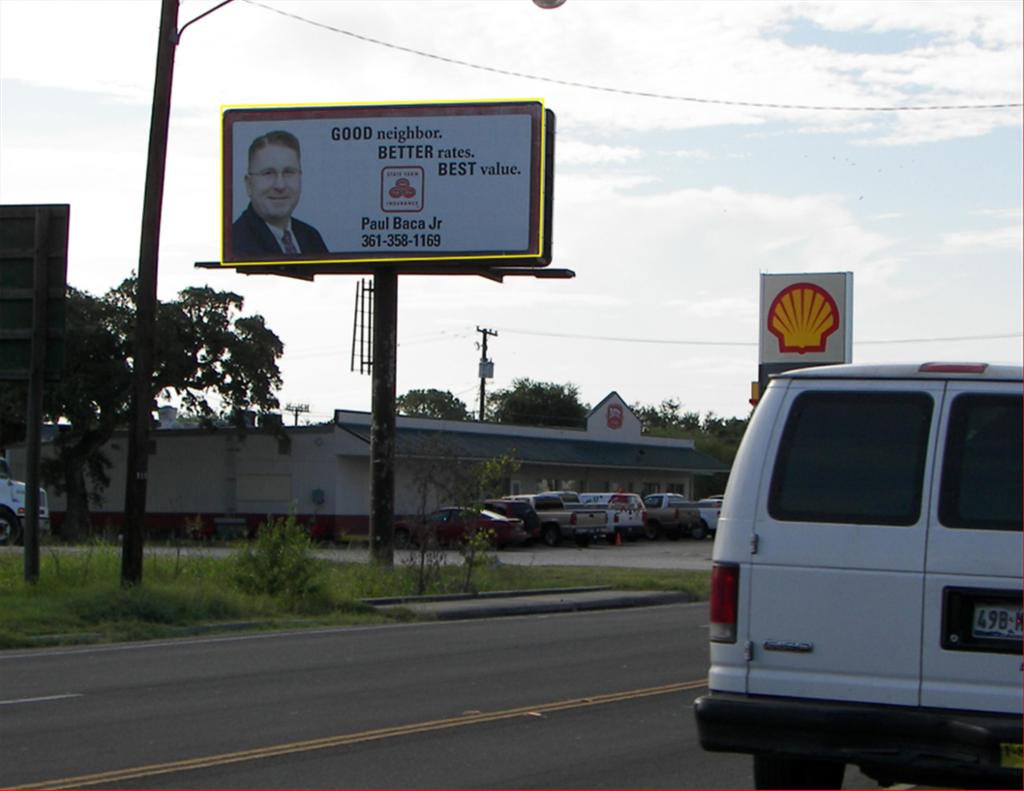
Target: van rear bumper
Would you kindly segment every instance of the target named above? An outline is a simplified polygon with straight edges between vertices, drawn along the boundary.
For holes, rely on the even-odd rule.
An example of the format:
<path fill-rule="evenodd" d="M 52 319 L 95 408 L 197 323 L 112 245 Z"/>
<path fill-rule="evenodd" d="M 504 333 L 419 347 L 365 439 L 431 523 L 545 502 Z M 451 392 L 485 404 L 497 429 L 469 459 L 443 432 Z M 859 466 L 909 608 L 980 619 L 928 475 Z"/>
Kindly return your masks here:
<path fill-rule="evenodd" d="M 1017 714 L 1001 714 L 757 696 L 729 693 L 710 693 L 694 702 L 700 743 L 705 750 L 759 754 L 773 754 L 829 760 L 858 765 L 864 773 L 880 781 L 966 787 L 1020 787 L 1021 717 Z"/>

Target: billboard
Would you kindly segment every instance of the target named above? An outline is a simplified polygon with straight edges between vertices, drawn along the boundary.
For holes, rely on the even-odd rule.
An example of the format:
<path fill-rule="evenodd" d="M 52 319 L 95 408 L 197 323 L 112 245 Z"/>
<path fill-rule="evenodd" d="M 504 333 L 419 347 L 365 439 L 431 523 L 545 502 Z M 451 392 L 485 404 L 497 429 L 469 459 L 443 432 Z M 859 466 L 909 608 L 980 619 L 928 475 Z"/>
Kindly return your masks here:
<path fill-rule="evenodd" d="M 778 370 L 812 365 L 846 363 L 852 361 L 852 273 L 832 273 L 761 275 L 759 364 L 782 366 Z"/>
<path fill-rule="evenodd" d="M 508 266 L 537 266 L 549 263 L 551 168 L 554 118 L 539 99 L 419 104 L 280 107 L 228 107 L 223 109 L 222 265 L 336 264 L 378 262 L 487 263 Z"/>

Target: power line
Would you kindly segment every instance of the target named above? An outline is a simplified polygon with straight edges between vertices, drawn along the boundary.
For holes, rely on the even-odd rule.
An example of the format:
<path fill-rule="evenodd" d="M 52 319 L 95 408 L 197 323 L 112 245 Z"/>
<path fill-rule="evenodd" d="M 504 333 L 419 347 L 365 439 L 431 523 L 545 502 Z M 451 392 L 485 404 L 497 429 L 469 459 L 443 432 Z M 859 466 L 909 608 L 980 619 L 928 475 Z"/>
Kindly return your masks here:
<path fill-rule="evenodd" d="M 674 339 L 635 338 L 524 330 L 498 327 L 500 331 L 508 334 L 608 342 L 638 343 L 642 344 L 717 347 L 758 347 L 757 342 Z M 968 341 L 978 341 L 1019 338 L 1024 337 L 1024 333 L 1010 333 L 985 335 L 902 339 L 855 340 L 856 345 L 903 344 Z"/>
<path fill-rule="evenodd" d="M 1024 104 L 1018 103 L 930 105 L 872 106 L 820 105 L 744 101 L 685 96 L 619 88 L 567 80 L 494 67 L 462 60 L 392 43 L 330 25 L 270 6 L 256 0 L 243 0 L 249 4 L 294 20 L 367 43 L 441 62 L 491 73 L 600 92 L 638 97 L 702 104 L 762 109 L 816 111 L 857 112 L 947 111 L 958 110 L 987 110 L 1021 108 Z"/>

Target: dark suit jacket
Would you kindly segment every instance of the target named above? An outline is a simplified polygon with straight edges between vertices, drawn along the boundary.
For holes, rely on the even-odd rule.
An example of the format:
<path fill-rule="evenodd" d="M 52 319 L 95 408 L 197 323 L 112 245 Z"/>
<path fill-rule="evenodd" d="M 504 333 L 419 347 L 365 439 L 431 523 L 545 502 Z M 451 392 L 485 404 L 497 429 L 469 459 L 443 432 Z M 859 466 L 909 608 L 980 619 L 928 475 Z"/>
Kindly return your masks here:
<path fill-rule="evenodd" d="M 267 225 L 255 212 L 250 204 L 233 224 L 232 233 L 233 255 L 238 257 L 248 254 L 255 254 L 261 258 L 270 256 L 279 257 L 284 255 L 275 237 Z M 291 224 L 293 234 L 297 241 L 303 257 L 313 254 L 327 252 L 327 248 L 320 234 L 315 228 L 292 217 Z"/>

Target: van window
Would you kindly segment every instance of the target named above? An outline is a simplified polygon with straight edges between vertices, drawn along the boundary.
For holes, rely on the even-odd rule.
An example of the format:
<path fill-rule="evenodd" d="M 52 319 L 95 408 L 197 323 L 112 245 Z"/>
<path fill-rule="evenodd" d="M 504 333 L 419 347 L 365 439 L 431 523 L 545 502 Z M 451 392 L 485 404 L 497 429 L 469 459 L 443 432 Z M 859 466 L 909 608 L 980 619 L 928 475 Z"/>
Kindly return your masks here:
<path fill-rule="evenodd" d="M 819 392 L 802 394 L 795 400 L 784 430 L 772 478 L 768 506 L 771 517 L 786 521 L 913 526 L 919 519 L 922 496 L 922 484 L 933 404 L 931 397 L 918 393 Z"/>
<path fill-rule="evenodd" d="M 939 521 L 947 527 L 969 529 L 1022 530 L 1022 399 L 1018 396 L 961 395 L 954 400 L 951 411 L 943 466 L 939 508 Z"/>

